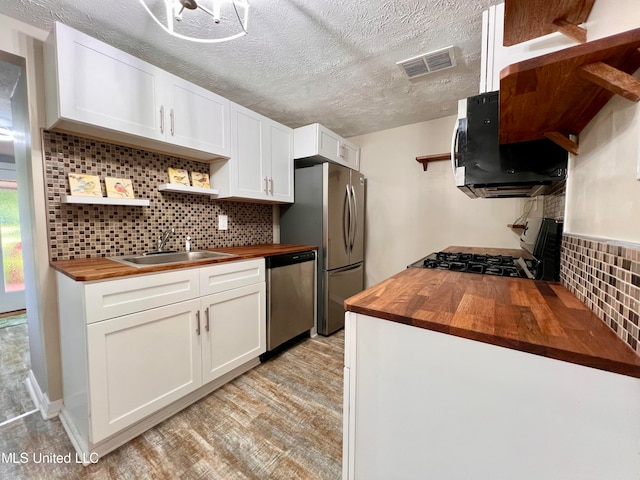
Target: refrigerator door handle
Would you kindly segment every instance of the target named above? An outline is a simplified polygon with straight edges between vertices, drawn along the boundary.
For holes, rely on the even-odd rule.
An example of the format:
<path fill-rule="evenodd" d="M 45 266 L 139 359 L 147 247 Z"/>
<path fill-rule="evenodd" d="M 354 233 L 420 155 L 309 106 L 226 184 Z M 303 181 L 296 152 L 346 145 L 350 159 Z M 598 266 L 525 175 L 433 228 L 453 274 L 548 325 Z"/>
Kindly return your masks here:
<path fill-rule="evenodd" d="M 362 269 L 363 267 L 362 263 L 357 264 L 329 271 L 329 274 L 333 277 L 339 276 L 342 275 L 347 274 L 356 270 Z"/>
<path fill-rule="evenodd" d="M 352 208 L 354 213 L 352 218 L 353 220 L 353 224 L 351 244 L 351 250 L 352 252 L 356 239 L 356 234 L 358 227 L 358 208 L 356 194 L 353 184 L 351 187 L 353 203 L 354 207 Z"/>
<path fill-rule="evenodd" d="M 351 205 L 349 185 L 346 185 L 346 193 L 344 206 L 343 213 L 343 237 L 345 249 L 348 254 L 349 250 L 350 231 L 351 217 Z"/>

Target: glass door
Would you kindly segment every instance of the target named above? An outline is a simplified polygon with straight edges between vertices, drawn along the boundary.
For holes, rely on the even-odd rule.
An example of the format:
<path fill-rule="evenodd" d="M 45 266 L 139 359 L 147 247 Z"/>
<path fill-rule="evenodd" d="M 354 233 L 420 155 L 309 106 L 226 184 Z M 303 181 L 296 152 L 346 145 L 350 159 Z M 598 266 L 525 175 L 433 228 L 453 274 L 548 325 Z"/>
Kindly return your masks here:
<path fill-rule="evenodd" d="M 11 164 L 4 166 L 0 165 L 0 313 L 25 309 L 24 273 L 23 269 L 22 248 L 18 208 L 18 198 L 16 173 Z"/>

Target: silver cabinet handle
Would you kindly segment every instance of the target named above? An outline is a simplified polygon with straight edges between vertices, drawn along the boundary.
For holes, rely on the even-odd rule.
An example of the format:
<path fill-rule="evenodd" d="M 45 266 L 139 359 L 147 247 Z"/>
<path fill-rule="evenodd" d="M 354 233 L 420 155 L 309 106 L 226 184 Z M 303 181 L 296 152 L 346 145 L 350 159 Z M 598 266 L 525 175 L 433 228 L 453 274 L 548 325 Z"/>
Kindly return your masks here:
<path fill-rule="evenodd" d="M 342 144 L 339 148 L 339 157 L 343 159 L 344 159 L 345 155 L 345 146 L 343 145 Z"/>
<path fill-rule="evenodd" d="M 357 200 L 355 190 L 352 184 L 351 189 L 354 208 L 353 206 L 353 229 L 351 243 L 351 251 L 353 251 L 354 244 L 355 244 L 357 228 L 358 228 L 358 221 Z"/>
<path fill-rule="evenodd" d="M 200 320 L 200 311 L 197 311 L 196 314 L 197 323 L 196 332 L 199 337 L 201 333 Z"/>
<path fill-rule="evenodd" d="M 160 109 L 160 127 L 161 133 L 164 133 L 164 106 L 161 106 Z"/>
<path fill-rule="evenodd" d="M 170 126 L 171 135 L 173 136 L 175 135 L 174 122 L 174 110 L 172 107 L 170 110 L 170 117 L 171 121 Z"/>
<path fill-rule="evenodd" d="M 205 325 L 205 329 L 208 333 L 210 329 L 209 311 L 209 307 L 208 306 L 205 310 L 206 321 Z"/>
<path fill-rule="evenodd" d="M 268 177 L 265 176 L 264 179 L 264 193 L 267 194 L 268 194 Z"/>
<path fill-rule="evenodd" d="M 269 178 L 270 188 L 270 194 L 273 195 L 273 191 L 274 191 L 273 187 L 274 181 L 273 183 L 273 178 L 271 177 Z"/>

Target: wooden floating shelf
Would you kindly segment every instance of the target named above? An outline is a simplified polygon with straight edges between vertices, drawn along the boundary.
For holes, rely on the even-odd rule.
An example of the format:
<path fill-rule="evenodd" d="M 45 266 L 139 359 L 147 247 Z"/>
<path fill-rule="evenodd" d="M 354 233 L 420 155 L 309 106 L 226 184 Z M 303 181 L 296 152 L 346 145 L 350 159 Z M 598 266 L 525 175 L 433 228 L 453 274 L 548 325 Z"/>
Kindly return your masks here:
<path fill-rule="evenodd" d="M 165 191 L 170 192 L 185 193 L 201 195 L 212 196 L 219 196 L 219 190 L 210 188 L 209 189 L 196 187 L 187 186 L 172 184 L 162 184 L 158 186 L 158 190 L 162 192 Z"/>
<path fill-rule="evenodd" d="M 68 204 L 86 204 L 109 205 L 139 206 L 149 206 L 151 202 L 147 199 L 131 199 L 121 198 L 99 197 L 83 196 L 61 195 L 61 203 Z"/>
<path fill-rule="evenodd" d="M 569 143 L 560 137 L 578 134 L 610 99 L 616 93 L 635 102 L 640 96 L 640 81 L 631 75 L 640 67 L 640 28 L 510 65 L 501 71 L 500 90 L 500 143 L 505 144 L 550 138 L 568 150 L 577 150 L 577 145 Z"/>
<path fill-rule="evenodd" d="M 505 14 L 503 46 L 510 46 L 552 33 L 557 31 L 581 43 L 586 42 L 586 31 L 578 26 L 586 21 L 596 0 L 556 0 L 552 2 L 545 0 L 505 0 Z"/>
<path fill-rule="evenodd" d="M 451 160 L 451 153 L 444 153 L 442 154 L 437 154 L 425 156 L 416 157 L 416 162 L 422 163 L 423 167 L 423 171 L 427 171 L 428 164 L 429 162 L 438 161 Z"/>
<path fill-rule="evenodd" d="M 507 225 L 509 228 L 516 229 L 525 229 L 526 227 L 526 225 L 522 224 L 509 224 Z"/>

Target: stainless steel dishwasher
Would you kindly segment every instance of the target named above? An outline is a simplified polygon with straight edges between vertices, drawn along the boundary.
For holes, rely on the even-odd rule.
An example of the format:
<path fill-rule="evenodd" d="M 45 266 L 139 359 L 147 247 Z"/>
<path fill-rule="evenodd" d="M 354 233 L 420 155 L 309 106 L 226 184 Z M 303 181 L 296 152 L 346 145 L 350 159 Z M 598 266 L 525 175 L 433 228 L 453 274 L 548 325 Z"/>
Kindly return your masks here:
<path fill-rule="evenodd" d="M 267 290 L 267 354 L 261 359 L 265 359 L 279 347 L 286 347 L 287 342 L 312 329 L 314 325 L 315 299 L 315 251 L 306 251 L 304 252 L 279 255 L 266 258 Z"/>

